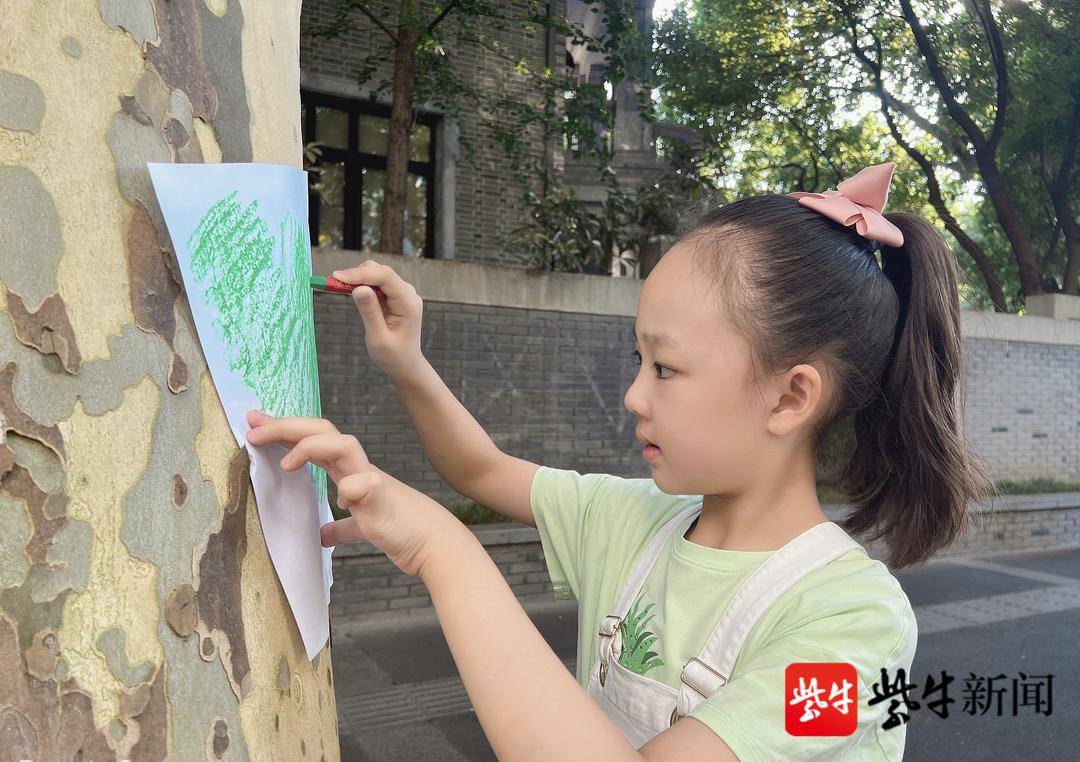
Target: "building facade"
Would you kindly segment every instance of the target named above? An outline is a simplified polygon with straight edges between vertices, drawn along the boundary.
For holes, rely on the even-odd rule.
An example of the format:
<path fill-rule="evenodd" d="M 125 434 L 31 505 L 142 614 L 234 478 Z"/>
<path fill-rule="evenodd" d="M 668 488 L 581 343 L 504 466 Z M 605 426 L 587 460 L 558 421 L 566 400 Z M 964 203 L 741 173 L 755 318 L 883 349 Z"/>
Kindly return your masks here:
<path fill-rule="evenodd" d="M 520 260 L 502 246 L 502 237 L 522 223 L 521 189 L 506 171 L 506 156 L 493 131 L 494 114 L 488 105 L 502 98 L 516 98 L 540 107 L 541 93 L 528 74 L 515 71 L 513 57 L 520 56 L 529 70 L 566 65 L 566 39 L 542 29 L 527 32 L 520 23 L 506 22 L 501 30 L 491 23 L 482 28 L 488 44 L 450 44 L 455 21 L 452 13 L 441 22 L 445 27 L 454 76 L 485 96 L 478 101 L 461 102 L 459 125 L 428 103 L 417 106 L 418 120 L 410 146 L 409 193 L 404 254 L 490 264 L 521 265 Z M 389 110 L 390 92 L 374 96 L 377 106 L 368 102 L 380 80 L 391 81 L 392 54 L 363 86 L 356 84 L 366 56 L 390 45 L 388 35 L 356 11 L 351 14 L 357 29 L 332 39 L 301 34 L 301 86 L 305 125 L 305 142 L 330 140 L 336 148 L 327 152 L 320 174 L 332 187 L 330 200 L 313 199 L 313 244 L 338 248 L 372 249 L 377 245 L 378 217 Z M 334 21 L 337 0 L 309 0 L 303 4 L 302 30 Z M 523 137 L 529 155 L 544 156 L 545 148 L 542 128 L 533 124 Z M 506 14 L 518 18 L 527 14 L 526 2 L 506 2 Z M 549 140 L 548 159 L 551 166 L 561 160 L 561 146 Z M 551 14 L 565 13 L 565 0 L 550 3 Z M 393 18 L 397 7 L 390 3 L 383 18 Z"/>
<path fill-rule="evenodd" d="M 603 85 L 605 66 L 602 55 L 544 25 L 521 23 L 530 10 L 527 2 L 508 0 L 505 5 L 506 20 L 480 19 L 475 35 L 481 42 L 460 37 L 453 11 L 440 23 L 452 76 L 478 96 L 459 100 L 456 120 L 428 100 L 415 107 L 416 122 L 411 135 L 404 255 L 508 266 L 529 266 L 528 256 L 504 246 L 504 238 L 525 222 L 522 183 L 512 177 L 507 154 L 495 129 L 506 117 L 496 104 L 506 98 L 541 109 L 544 94 L 536 79 L 546 68 L 595 85 Z M 393 47 L 387 30 L 355 10 L 348 18 L 354 28 L 330 38 L 314 32 L 335 22 L 338 0 L 309 0 L 302 5 L 301 88 L 305 144 L 318 143 L 321 154 L 312 163 L 313 183 L 320 185 L 310 198 L 312 243 L 320 249 L 377 250 L 380 209 L 385 176 L 390 88 L 380 91 L 379 84 L 392 82 Z M 652 135 L 672 131 L 641 120 L 630 80 L 625 80 L 609 92 L 608 107 L 614 111 L 614 131 L 598 130 L 597 138 L 614 150 L 613 168 L 621 186 L 634 186 L 665 171 Z M 592 209 L 602 204 L 608 193 L 592 160 L 576 158 L 560 134 L 545 137 L 542 125 L 531 123 L 520 133 L 526 158 L 540 162 L 563 180 Z M 590 36 L 604 37 L 602 16 L 581 0 L 553 0 L 545 5 L 546 13 L 578 25 Z M 653 0 L 639 0 L 633 5 L 640 30 L 649 32 Z M 610 274 L 637 276 L 642 270 L 627 263 L 615 261 Z M 395 18 L 399 5 L 375 3 L 380 20 Z M 377 63 L 361 85 L 366 60 L 373 55 Z M 535 193 L 543 192 L 541 179 L 529 180 Z"/>

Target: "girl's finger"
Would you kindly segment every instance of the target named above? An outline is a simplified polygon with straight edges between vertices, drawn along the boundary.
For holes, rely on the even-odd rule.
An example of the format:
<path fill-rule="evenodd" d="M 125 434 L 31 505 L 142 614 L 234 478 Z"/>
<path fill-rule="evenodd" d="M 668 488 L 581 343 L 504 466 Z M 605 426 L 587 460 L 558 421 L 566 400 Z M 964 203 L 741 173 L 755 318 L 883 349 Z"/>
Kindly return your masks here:
<path fill-rule="evenodd" d="M 329 547 L 346 542 L 368 539 L 362 530 L 361 517 L 356 513 L 362 502 L 371 499 L 373 505 L 379 501 L 382 482 L 380 473 L 370 471 L 366 472 L 351 473 L 338 482 L 337 499 L 338 507 L 349 510 L 353 515 L 349 518 L 339 520 L 321 527 L 321 540 L 323 547 Z"/>
<path fill-rule="evenodd" d="M 337 483 L 338 507 L 351 511 L 355 505 L 370 497 L 376 497 L 376 493 L 381 485 L 381 476 L 377 473 L 371 471 L 350 473 Z"/>
<path fill-rule="evenodd" d="M 357 266 L 334 272 L 333 276 L 347 283 L 368 285 L 373 287 L 378 286 L 388 296 L 388 306 L 395 312 L 401 313 L 400 305 L 414 298 L 417 293 L 414 287 L 399 276 L 393 268 L 369 259 Z M 399 305 L 398 309 L 393 309 L 395 305 Z"/>
<path fill-rule="evenodd" d="M 337 433 L 337 428 L 326 419 L 291 417 L 275 418 L 266 416 L 265 420 L 247 432 L 247 439 L 251 444 L 260 445 L 275 442 L 291 447 L 305 437 L 317 434 L 330 433 Z"/>
<path fill-rule="evenodd" d="M 281 465 L 284 470 L 290 471 L 300 469 L 308 460 L 324 469 L 336 482 L 338 474 L 351 474 L 366 469 L 370 464 L 356 437 L 335 433 L 314 434 L 303 438 L 282 458 Z"/>
<path fill-rule="evenodd" d="M 353 542 L 366 539 L 356 521 L 351 518 L 345 518 L 323 525 L 320 530 L 322 547 L 332 547 L 342 543 Z"/>

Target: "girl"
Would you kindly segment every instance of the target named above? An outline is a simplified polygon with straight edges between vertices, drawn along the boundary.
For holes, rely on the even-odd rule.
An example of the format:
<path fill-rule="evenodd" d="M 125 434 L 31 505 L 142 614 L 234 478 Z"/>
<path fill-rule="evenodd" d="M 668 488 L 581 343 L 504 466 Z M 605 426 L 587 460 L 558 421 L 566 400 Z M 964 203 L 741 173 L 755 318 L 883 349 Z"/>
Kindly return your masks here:
<path fill-rule="evenodd" d="M 664 256 L 641 287 L 635 329 L 639 373 L 624 396 L 653 478 L 631 479 L 539 466 L 500 452 L 420 354 L 422 299 L 392 269 L 370 260 L 335 277 L 382 288 L 389 300 L 382 307 L 370 287 L 354 289 L 369 355 L 391 378 L 435 469 L 457 492 L 538 530 L 556 592 L 580 601 L 577 683 L 544 641 L 473 534 L 441 506 L 370 464 L 358 442 L 321 419 L 274 419 L 252 411 L 250 443 L 278 442 L 292 448 L 281 466 L 295 470 L 310 461 L 327 469 L 352 517 L 323 527 L 323 545 L 365 539 L 380 547 L 400 569 L 425 581 L 464 684 L 493 750 L 502 759 L 664 760 L 901 759 L 905 741 L 906 707 L 888 696 L 912 665 L 917 627 L 909 601 L 885 565 L 870 558 L 844 529 L 885 538 L 893 567 L 918 563 L 949 542 L 966 524 L 966 505 L 988 487 L 985 475 L 968 451 L 953 403 L 961 353 L 956 267 L 947 245 L 928 223 L 908 213 L 882 215 L 892 171 L 892 163 L 871 167 L 826 193 L 758 196 L 731 203 L 699 219 Z M 856 508 L 839 527 L 823 514 L 815 489 L 815 460 L 829 427 L 850 417 L 856 443 L 844 473 L 844 485 Z M 789 664 L 848 664 L 835 682 L 784 683 Z M 806 735 L 802 726 L 825 710 L 841 721 L 833 735 Z"/>

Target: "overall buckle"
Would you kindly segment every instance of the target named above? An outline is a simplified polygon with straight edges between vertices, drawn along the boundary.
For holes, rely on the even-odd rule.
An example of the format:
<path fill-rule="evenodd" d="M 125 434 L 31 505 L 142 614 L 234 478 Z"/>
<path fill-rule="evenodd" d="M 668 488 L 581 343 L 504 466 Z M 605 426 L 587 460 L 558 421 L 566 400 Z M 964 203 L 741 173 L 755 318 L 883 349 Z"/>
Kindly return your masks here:
<path fill-rule="evenodd" d="M 603 637 L 613 637 L 618 627 L 622 621 L 621 617 L 614 615 L 608 615 L 603 618 L 600 623 L 599 635 Z"/>
<path fill-rule="evenodd" d="M 614 638 L 619 626 L 622 621 L 621 617 L 614 615 L 608 615 L 601 620 L 598 634 L 602 638 Z M 607 660 L 603 658 L 603 648 L 601 648 L 601 656 L 599 668 L 599 679 L 601 686 L 605 686 L 608 667 Z"/>
<path fill-rule="evenodd" d="M 686 669 L 692 662 L 696 662 L 709 672 L 716 676 L 720 681 L 721 687 L 728 682 L 728 678 L 696 657 L 691 657 L 686 663 L 680 676 L 681 681 L 704 698 L 709 698 L 711 694 L 707 692 L 700 687 L 690 682 L 686 679 Z"/>

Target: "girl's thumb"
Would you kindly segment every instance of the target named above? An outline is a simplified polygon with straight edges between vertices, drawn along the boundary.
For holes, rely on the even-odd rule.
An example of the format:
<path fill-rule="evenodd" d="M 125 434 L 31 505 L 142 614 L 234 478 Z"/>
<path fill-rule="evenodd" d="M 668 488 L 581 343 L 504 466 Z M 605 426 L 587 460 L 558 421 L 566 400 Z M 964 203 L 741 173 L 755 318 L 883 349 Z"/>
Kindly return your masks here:
<path fill-rule="evenodd" d="M 356 305 L 364 320 L 365 324 L 371 322 L 375 325 L 380 325 L 382 318 L 382 311 L 374 292 L 373 289 L 367 286 L 359 286 L 352 291 L 351 295 Z"/>

